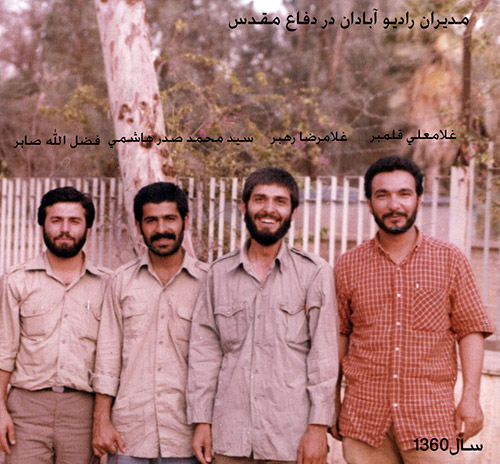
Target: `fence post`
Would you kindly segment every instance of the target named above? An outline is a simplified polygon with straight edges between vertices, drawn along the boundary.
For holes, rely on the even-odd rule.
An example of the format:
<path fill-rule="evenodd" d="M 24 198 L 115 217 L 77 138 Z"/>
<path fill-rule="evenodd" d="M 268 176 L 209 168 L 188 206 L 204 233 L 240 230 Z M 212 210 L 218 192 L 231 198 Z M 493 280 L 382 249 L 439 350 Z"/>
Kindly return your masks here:
<path fill-rule="evenodd" d="M 449 241 L 459 247 L 462 251 L 466 252 L 467 223 L 469 216 L 469 209 L 472 205 L 469 204 L 469 191 L 471 178 L 470 167 L 458 167 L 452 166 L 451 170 L 450 203 Z"/>

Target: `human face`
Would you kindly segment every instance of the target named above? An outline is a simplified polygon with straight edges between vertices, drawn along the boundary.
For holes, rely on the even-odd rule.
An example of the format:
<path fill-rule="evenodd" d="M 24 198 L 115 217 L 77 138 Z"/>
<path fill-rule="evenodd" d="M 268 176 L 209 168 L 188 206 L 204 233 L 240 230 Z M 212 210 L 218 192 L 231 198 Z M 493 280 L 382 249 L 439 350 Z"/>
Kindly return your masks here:
<path fill-rule="evenodd" d="M 288 188 L 277 184 L 259 184 L 254 187 L 246 206 L 243 202 L 241 208 L 245 216 L 245 222 L 251 237 L 260 244 L 265 246 L 269 246 L 277 242 L 285 236 L 289 228 L 295 213 L 291 211 L 291 200 Z"/>
<path fill-rule="evenodd" d="M 85 210 L 81 204 L 76 202 L 59 202 L 46 207 L 46 216 L 43 228 L 43 238 L 49 252 L 60 258 L 71 258 L 77 255 L 85 244 L 87 233 Z"/>
<path fill-rule="evenodd" d="M 187 215 L 184 221 L 180 215 L 176 202 L 169 202 L 165 201 L 160 203 L 147 203 L 143 205 L 143 214 L 141 223 L 136 221 L 136 225 L 143 238 L 146 245 L 153 254 L 160 257 L 167 257 L 173 255 L 179 251 L 183 240 L 185 225 L 187 221 Z"/>
<path fill-rule="evenodd" d="M 419 206 L 420 206 L 421 198 L 417 196 L 415 181 L 412 175 L 405 171 L 397 170 L 392 172 L 385 172 L 375 175 L 372 181 L 372 197 L 368 201 L 369 208 L 374 217 L 375 221 L 382 231 L 394 235 L 401 234 L 411 229 L 414 224 Z"/>

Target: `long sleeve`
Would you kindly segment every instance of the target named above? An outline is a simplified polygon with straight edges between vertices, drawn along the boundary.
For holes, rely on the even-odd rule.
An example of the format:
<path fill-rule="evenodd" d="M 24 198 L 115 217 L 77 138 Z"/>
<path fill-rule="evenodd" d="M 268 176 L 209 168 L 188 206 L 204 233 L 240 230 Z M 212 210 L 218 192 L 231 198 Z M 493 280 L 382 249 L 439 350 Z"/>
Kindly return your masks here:
<path fill-rule="evenodd" d="M 213 306 L 213 276 L 210 270 L 207 278 L 198 298 L 193 315 L 190 339 L 188 379 L 186 395 L 187 399 L 187 417 L 189 423 L 212 423 L 213 404 L 217 388 L 218 377 L 222 359 L 222 351 L 218 331 L 215 320 Z"/>

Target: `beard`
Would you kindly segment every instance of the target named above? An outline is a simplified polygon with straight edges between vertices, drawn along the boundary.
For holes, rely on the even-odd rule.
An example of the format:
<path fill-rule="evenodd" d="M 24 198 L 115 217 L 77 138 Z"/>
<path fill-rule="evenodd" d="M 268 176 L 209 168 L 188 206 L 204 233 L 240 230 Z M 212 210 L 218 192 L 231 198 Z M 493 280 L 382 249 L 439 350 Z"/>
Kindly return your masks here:
<path fill-rule="evenodd" d="M 86 232 L 80 237 L 73 237 L 68 234 L 62 234 L 54 238 L 49 236 L 43 228 L 43 239 L 46 246 L 49 251 L 54 255 L 60 258 L 71 258 L 77 255 L 83 247 L 86 241 Z M 65 244 L 56 244 L 57 239 L 65 237 L 70 238 L 73 240 L 73 244 L 63 243 Z"/>
<path fill-rule="evenodd" d="M 291 224 L 291 214 L 285 219 L 280 227 L 274 232 L 263 231 L 259 231 L 255 223 L 246 210 L 244 218 L 247 228 L 252 239 L 264 246 L 268 246 L 272 245 L 285 236 L 289 229 Z"/>
<path fill-rule="evenodd" d="M 145 243 L 149 250 L 157 256 L 162 257 L 167 257 L 172 255 L 176 253 L 181 247 L 184 235 L 184 224 L 183 224 L 178 236 L 173 233 L 168 233 L 159 234 L 161 233 L 154 234 L 150 237 L 146 237 L 141 226 L 141 232 Z M 153 242 L 163 238 L 174 240 L 173 244 L 172 244 L 164 249 L 156 248 Z"/>
<path fill-rule="evenodd" d="M 373 214 L 374 219 L 379 228 L 385 232 L 392 235 L 398 235 L 404 233 L 410 229 L 414 224 L 416 220 L 417 214 L 417 209 L 416 207 L 410 217 L 406 214 L 399 214 L 407 218 L 406 223 L 401 227 L 389 227 L 384 224 L 384 219 L 393 215 L 393 213 L 389 213 L 384 215 L 380 217 L 374 213 Z"/>

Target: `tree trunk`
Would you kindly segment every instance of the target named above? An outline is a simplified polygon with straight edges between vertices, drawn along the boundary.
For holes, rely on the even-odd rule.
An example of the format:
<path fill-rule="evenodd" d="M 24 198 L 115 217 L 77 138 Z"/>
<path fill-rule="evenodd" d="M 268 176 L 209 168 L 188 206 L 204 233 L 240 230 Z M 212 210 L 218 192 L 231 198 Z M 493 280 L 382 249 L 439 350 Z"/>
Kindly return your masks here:
<path fill-rule="evenodd" d="M 103 53 L 111 112 L 115 130 L 116 139 L 141 137 L 142 132 L 144 142 L 117 142 L 114 146 L 118 153 L 122 181 L 124 188 L 124 201 L 126 212 L 128 229 L 134 244 L 134 250 L 138 252 L 138 239 L 134 223 L 133 208 L 133 199 L 138 190 L 143 186 L 156 181 L 176 181 L 176 174 L 171 157 L 165 147 L 157 144 L 159 137 L 165 136 L 164 121 L 157 79 L 154 66 L 151 41 L 146 18 L 144 0 L 95 0 L 96 11 Z M 148 136 L 153 136 L 153 142 L 146 141 Z"/>
<path fill-rule="evenodd" d="M 478 13 L 482 12 L 487 6 L 490 0 L 477 0 L 474 4 L 464 35 L 463 40 L 462 80 L 462 101 L 461 120 L 465 130 L 466 137 L 462 139 L 457 157 L 457 164 L 460 166 L 467 166 L 473 155 L 470 151 L 470 145 L 469 141 L 472 130 L 471 105 L 471 84 L 472 62 L 472 34 L 478 20 Z"/>

